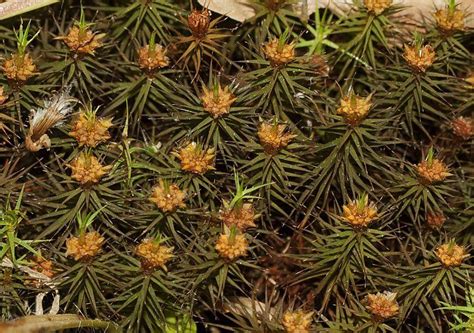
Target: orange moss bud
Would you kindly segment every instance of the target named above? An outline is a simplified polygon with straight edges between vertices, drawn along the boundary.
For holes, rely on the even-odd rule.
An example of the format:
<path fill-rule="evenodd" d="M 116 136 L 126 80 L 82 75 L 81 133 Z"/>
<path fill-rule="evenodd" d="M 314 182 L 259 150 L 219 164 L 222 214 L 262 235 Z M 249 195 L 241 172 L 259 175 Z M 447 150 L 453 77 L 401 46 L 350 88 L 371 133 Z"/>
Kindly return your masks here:
<path fill-rule="evenodd" d="M 420 48 L 416 46 L 412 46 L 404 45 L 404 57 L 407 62 L 414 72 L 424 72 L 430 67 L 431 67 L 434 62 L 436 54 L 434 50 L 431 45 L 426 45 Z"/>
<path fill-rule="evenodd" d="M 148 73 L 152 73 L 161 68 L 167 67 L 169 64 L 169 59 L 166 55 L 166 50 L 160 45 L 156 45 L 152 46 L 148 45 L 141 47 L 138 51 L 138 63 L 140 68 L 144 71 Z"/>
<path fill-rule="evenodd" d="M 281 124 L 274 123 L 268 122 L 270 123 L 261 123 L 258 129 L 258 135 L 260 143 L 264 149 L 267 154 L 272 155 L 276 154 L 280 150 L 286 147 L 292 139 L 296 137 L 296 135 L 287 132 L 285 125 Z"/>
<path fill-rule="evenodd" d="M 373 318 L 378 321 L 383 321 L 391 318 L 397 315 L 399 311 L 399 306 L 396 300 L 396 295 L 398 294 L 386 291 L 384 293 L 368 294 L 367 299 L 367 303 L 366 307 L 368 311 L 372 314 Z"/>
<path fill-rule="evenodd" d="M 66 254 L 67 256 L 71 256 L 77 261 L 86 261 L 90 260 L 94 257 L 99 253 L 104 242 L 104 238 L 97 231 L 93 231 L 82 234 L 78 237 L 72 237 L 66 240 L 66 245 L 67 249 Z"/>
<path fill-rule="evenodd" d="M 244 234 L 221 234 L 218 239 L 216 243 L 215 248 L 219 255 L 221 257 L 226 260 L 231 261 L 236 259 L 247 255 L 248 247 L 248 242 Z"/>
<path fill-rule="evenodd" d="M 97 184 L 100 180 L 113 166 L 105 166 L 101 165 L 97 158 L 90 154 L 82 152 L 81 154 L 74 159 L 71 163 L 67 165 L 72 171 L 71 177 L 83 185 L 88 185 Z"/>
<path fill-rule="evenodd" d="M 36 74 L 36 66 L 28 52 L 24 54 L 13 54 L 3 63 L 2 69 L 7 79 L 13 81 L 17 84 L 21 84 L 25 82 L 30 78 Z"/>
<path fill-rule="evenodd" d="M 197 174 L 203 174 L 210 170 L 214 170 L 215 150 L 216 149 L 210 148 L 204 151 L 201 145 L 199 145 L 195 142 L 191 142 L 183 148 L 179 149 L 178 151 L 173 153 L 180 161 L 182 170 L 185 171 Z"/>
<path fill-rule="evenodd" d="M 443 181 L 447 177 L 451 175 L 448 171 L 447 166 L 441 161 L 437 159 L 432 159 L 431 161 L 427 160 L 423 161 L 416 166 L 416 170 L 419 176 L 421 181 L 424 183 L 430 184 L 439 182 Z"/>
<path fill-rule="evenodd" d="M 137 246 L 136 251 L 137 256 L 139 256 L 141 260 L 142 269 L 147 273 L 152 272 L 159 268 L 160 268 L 166 271 L 166 264 L 173 256 L 172 252 L 174 247 L 168 247 L 159 243 L 152 239 L 146 239 Z"/>
<path fill-rule="evenodd" d="M 97 118 L 95 112 L 89 111 L 79 113 L 79 114 L 73 122 L 72 129 L 69 133 L 69 135 L 75 138 L 79 144 L 79 146 L 83 146 L 96 147 L 97 145 L 110 139 L 110 135 L 108 130 L 112 125 L 112 118 Z"/>
<path fill-rule="evenodd" d="M 280 43 L 279 39 L 276 38 L 264 44 L 263 51 L 266 57 L 270 62 L 272 66 L 277 67 L 282 66 L 291 62 L 295 59 L 295 47 L 294 43 L 287 44 L 285 43 Z"/>
<path fill-rule="evenodd" d="M 352 126 L 356 126 L 366 117 L 370 110 L 372 106 L 371 100 L 372 94 L 364 98 L 356 95 L 351 92 L 347 95 L 342 98 L 340 102 L 340 107 L 336 110 L 337 114 L 341 115 L 348 124 Z"/>
<path fill-rule="evenodd" d="M 214 118 L 217 118 L 230 112 L 230 106 L 234 103 L 236 99 L 230 91 L 228 86 L 222 88 L 219 83 L 214 90 L 203 87 L 203 93 L 201 97 L 204 109 L 207 112 Z"/>
<path fill-rule="evenodd" d="M 460 266 L 462 263 L 469 255 L 464 247 L 458 245 L 452 242 L 441 245 L 437 248 L 435 252 L 436 255 L 444 267 L 448 268 Z"/>
<path fill-rule="evenodd" d="M 367 197 L 363 197 L 362 199 L 350 201 L 347 205 L 343 205 L 343 212 L 342 219 L 348 223 L 355 228 L 366 228 L 371 223 L 378 218 L 377 210 L 374 203 L 367 201 Z"/>
<path fill-rule="evenodd" d="M 174 184 L 169 184 L 165 183 L 161 178 L 159 184 L 154 187 L 150 201 L 156 204 L 159 209 L 164 212 L 173 212 L 179 208 L 183 208 L 186 206 L 184 202 L 187 194 L 179 189 L 178 185 Z"/>
<path fill-rule="evenodd" d="M 364 0 L 365 7 L 366 7 L 368 12 L 374 14 L 374 15 L 378 15 L 382 14 L 385 10 L 391 6 L 393 1 L 391 0 Z"/>
<path fill-rule="evenodd" d="M 306 312 L 302 310 L 298 310 L 296 311 L 289 311 L 285 312 L 283 316 L 282 323 L 287 333 L 309 333 L 312 321 L 313 312 Z"/>

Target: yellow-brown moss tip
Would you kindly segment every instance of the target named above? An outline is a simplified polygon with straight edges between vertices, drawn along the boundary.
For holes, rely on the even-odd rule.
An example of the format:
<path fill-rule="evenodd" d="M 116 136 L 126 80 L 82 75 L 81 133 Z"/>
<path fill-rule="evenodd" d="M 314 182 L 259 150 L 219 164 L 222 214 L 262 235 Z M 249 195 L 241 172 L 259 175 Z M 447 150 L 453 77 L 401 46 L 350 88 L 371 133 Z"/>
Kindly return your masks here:
<path fill-rule="evenodd" d="M 0 86 L 0 106 L 4 104 L 7 100 L 8 99 L 8 95 L 7 95 L 3 86 Z"/>
<path fill-rule="evenodd" d="M 203 147 L 195 142 L 192 142 L 172 154 L 180 160 L 181 168 L 184 171 L 197 174 L 203 174 L 210 170 L 214 170 L 215 153 L 215 149 L 211 148 L 207 149 L 203 149 Z"/>
<path fill-rule="evenodd" d="M 165 183 L 161 178 L 158 184 L 154 187 L 150 200 L 151 201 L 156 204 L 159 209 L 163 212 L 174 212 L 179 208 L 183 208 L 186 206 L 184 202 L 186 195 L 185 191 L 180 190 L 177 184 L 169 184 Z"/>
<path fill-rule="evenodd" d="M 232 235 L 226 234 L 221 234 L 218 239 L 216 243 L 215 248 L 221 258 L 226 259 L 224 260 L 232 261 L 240 257 L 243 257 L 247 255 L 248 247 L 248 242 L 244 234 L 236 234 Z"/>
<path fill-rule="evenodd" d="M 83 152 L 73 160 L 68 166 L 72 171 L 71 177 L 81 184 L 84 185 L 88 185 L 97 184 L 100 180 L 113 166 L 104 166 L 100 163 L 96 157 L 88 153 Z"/>
<path fill-rule="evenodd" d="M 193 36 L 198 39 L 201 39 L 205 37 L 209 29 L 210 23 L 210 17 L 211 15 L 208 9 L 201 10 L 193 10 L 188 17 L 188 26 L 191 31 Z"/>
<path fill-rule="evenodd" d="M 230 112 L 231 105 L 235 102 L 236 98 L 234 96 L 230 91 L 228 86 L 222 88 L 220 84 L 218 84 L 215 89 L 208 89 L 207 87 L 203 87 L 203 93 L 201 97 L 204 109 L 207 112 L 214 118 L 217 118 L 226 114 Z"/>
<path fill-rule="evenodd" d="M 416 72 L 419 73 L 425 72 L 429 67 L 431 67 L 435 60 L 436 56 L 435 52 L 431 45 L 426 45 L 421 47 L 405 45 L 404 48 L 404 57 L 411 69 Z"/>
<path fill-rule="evenodd" d="M 285 329 L 285 332 L 290 333 L 309 333 L 312 321 L 313 312 L 306 312 L 302 310 L 298 310 L 294 311 L 288 311 L 283 314 L 282 324 Z"/>
<path fill-rule="evenodd" d="M 8 80 L 12 81 L 16 84 L 21 84 L 25 82 L 29 79 L 36 74 L 36 66 L 28 52 L 22 55 L 20 54 L 13 54 L 8 58 L 5 61 L 2 67 L 4 73 Z"/>
<path fill-rule="evenodd" d="M 396 300 L 396 295 L 398 294 L 386 291 L 384 293 L 368 294 L 367 299 L 367 303 L 366 308 L 371 314 L 373 318 L 377 321 L 383 321 L 391 318 L 396 316 L 399 312 L 399 306 Z"/>
<path fill-rule="evenodd" d="M 374 15 L 378 15 L 382 14 L 385 10 L 391 6 L 393 1 L 391 0 L 364 0 L 364 4 L 368 12 L 374 14 Z"/>
<path fill-rule="evenodd" d="M 270 62 L 272 66 L 277 67 L 282 66 L 291 62 L 295 59 L 295 47 L 294 43 L 287 44 L 285 43 L 280 43 L 279 39 L 275 38 L 265 44 L 263 48 L 263 51 L 266 57 Z"/>
<path fill-rule="evenodd" d="M 169 59 L 166 55 L 166 51 L 164 47 L 160 45 L 156 45 L 152 46 L 148 45 L 141 47 L 138 51 L 138 65 L 144 72 L 148 73 L 152 73 L 161 68 L 167 67 L 169 64 Z"/>
<path fill-rule="evenodd" d="M 256 217 L 254 209 L 252 203 L 245 203 L 238 207 L 233 207 L 232 209 L 224 208 L 220 213 L 220 218 L 224 223 L 227 227 L 231 228 L 232 226 L 236 226 L 240 231 L 244 231 L 248 228 L 254 227 L 256 226 L 254 221 Z"/>
<path fill-rule="evenodd" d="M 470 87 L 467 87 L 473 89 L 474 89 L 474 71 L 471 70 L 468 74 L 464 79 L 468 84 L 469 82 Z"/>
<path fill-rule="evenodd" d="M 173 247 L 169 247 L 161 244 L 152 239 L 146 239 L 137 246 L 136 251 L 136 255 L 140 257 L 142 268 L 144 272 L 149 273 L 154 271 L 159 268 L 160 268 L 166 271 L 166 265 L 170 260 L 173 256 Z"/>
<path fill-rule="evenodd" d="M 452 33 L 456 31 L 462 31 L 465 26 L 465 14 L 462 10 L 456 9 L 452 10 L 447 7 L 446 8 L 437 10 L 434 14 L 434 16 L 437 26 L 442 32 L 447 33 Z"/>
<path fill-rule="evenodd" d="M 102 46 L 102 41 L 101 41 L 104 36 L 103 34 L 97 34 L 86 28 L 81 29 L 81 28 L 75 25 L 76 26 L 71 27 L 67 35 L 56 38 L 63 40 L 70 50 L 75 53 L 81 55 L 89 54 L 92 55 L 95 53 L 95 50 Z"/>
<path fill-rule="evenodd" d="M 356 126 L 366 117 L 370 110 L 372 106 L 372 101 L 371 103 L 372 94 L 364 98 L 356 95 L 351 92 L 342 98 L 340 102 L 340 105 L 336 112 L 343 117 L 346 122 L 347 123 L 352 126 Z"/>
<path fill-rule="evenodd" d="M 353 227 L 356 228 L 365 228 L 369 226 L 372 222 L 378 218 L 378 215 L 376 207 L 374 203 L 361 202 L 360 200 L 354 200 L 343 206 L 343 212 L 342 219 Z"/>
<path fill-rule="evenodd" d="M 78 237 L 72 237 L 66 240 L 66 246 L 67 248 L 66 255 L 73 257 L 77 261 L 88 261 L 95 257 L 99 253 L 104 242 L 104 238 L 97 231 L 93 231 L 82 234 Z"/>
<path fill-rule="evenodd" d="M 453 242 L 449 242 L 442 245 L 438 247 L 435 251 L 435 253 L 438 259 L 444 267 L 448 268 L 460 266 L 463 262 L 469 255 L 464 247 L 458 245 Z"/>
<path fill-rule="evenodd" d="M 444 180 L 451 175 L 448 171 L 449 171 L 447 167 L 443 162 L 435 158 L 430 161 L 427 160 L 423 161 L 416 166 L 416 170 L 420 179 L 422 183 L 430 184 L 440 182 Z"/>
<path fill-rule="evenodd" d="M 112 118 L 98 118 L 94 111 L 86 111 L 84 112 L 80 112 L 72 124 L 72 128 L 69 135 L 75 138 L 79 145 L 80 146 L 96 147 L 97 145 L 110 139 L 110 135 L 108 130 L 112 125 Z"/>
<path fill-rule="evenodd" d="M 287 147 L 291 140 L 296 137 L 296 135 L 289 133 L 286 128 L 286 125 L 269 122 L 267 123 L 260 123 L 258 130 L 258 135 L 260 143 L 264 149 L 267 154 L 272 155 L 276 154 L 280 150 Z"/>

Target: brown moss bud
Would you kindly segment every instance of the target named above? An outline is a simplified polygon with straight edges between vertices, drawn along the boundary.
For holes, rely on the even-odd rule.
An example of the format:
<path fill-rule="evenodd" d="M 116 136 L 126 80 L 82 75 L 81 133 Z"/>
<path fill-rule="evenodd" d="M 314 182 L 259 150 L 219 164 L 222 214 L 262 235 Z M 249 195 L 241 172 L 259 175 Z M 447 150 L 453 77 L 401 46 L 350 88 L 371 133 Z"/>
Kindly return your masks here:
<path fill-rule="evenodd" d="M 399 313 L 399 306 L 396 300 L 396 295 L 398 294 L 386 291 L 384 293 L 368 294 L 367 299 L 367 303 L 366 307 L 376 321 L 383 321 L 391 318 L 395 316 Z"/>
<path fill-rule="evenodd" d="M 428 212 L 426 218 L 426 222 L 429 227 L 433 229 L 440 229 L 443 225 L 445 223 L 446 219 L 445 215 L 441 212 Z"/>
<path fill-rule="evenodd" d="M 31 268 L 36 271 L 50 278 L 52 278 L 55 274 L 54 270 L 53 263 L 51 260 L 47 260 L 44 258 L 40 256 L 36 256 L 33 260 L 32 264 L 33 264 Z"/>
<path fill-rule="evenodd" d="M 160 45 L 155 45 L 153 46 L 148 45 L 141 47 L 138 51 L 138 62 L 140 69 L 147 73 L 152 73 L 161 68 L 167 67 L 169 64 L 169 59 L 166 55 L 166 50 Z"/>
<path fill-rule="evenodd" d="M 62 36 L 57 38 L 63 40 L 70 50 L 75 53 L 81 55 L 89 54 L 92 55 L 94 54 L 95 50 L 102 46 L 102 42 L 101 40 L 104 36 L 104 34 L 97 34 L 86 28 L 81 28 L 75 25 L 71 28 L 66 36 Z"/>
<path fill-rule="evenodd" d="M 4 73 L 8 80 L 13 81 L 17 84 L 21 84 L 25 82 L 30 78 L 36 74 L 36 66 L 28 52 L 24 54 L 12 54 L 10 58 L 6 59 L 2 67 Z"/>
<path fill-rule="evenodd" d="M 217 118 L 230 112 L 230 106 L 234 103 L 236 99 L 233 94 L 229 91 L 229 87 L 227 86 L 223 88 L 218 84 L 215 89 L 208 89 L 207 87 L 203 87 L 203 93 L 201 97 L 204 109 L 207 112 L 214 118 Z"/>
<path fill-rule="evenodd" d="M 404 48 L 404 57 L 411 69 L 416 72 L 421 73 L 426 71 L 430 67 L 431 67 L 434 62 L 436 55 L 434 50 L 431 45 L 426 45 L 422 47 L 413 46 L 405 45 Z"/>
<path fill-rule="evenodd" d="M 230 228 L 233 226 L 237 227 L 240 231 L 244 231 L 248 228 L 256 226 L 254 221 L 256 217 L 254 209 L 252 203 L 245 203 L 238 207 L 234 207 L 231 209 L 225 208 L 221 211 L 219 215 L 220 219 L 224 222 L 224 224 Z"/>
<path fill-rule="evenodd" d="M 315 54 L 306 59 L 306 63 L 308 64 L 314 69 L 315 73 L 319 74 L 322 77 L 326 77 L 329 75 L 330 69 L 328 62 L 325 56 L 317 54 Z"/>
<path fill-rule="evenodd" d="M 268 155 L 274 155 L 280 150 L 286 147 L 292 139 L 296 137 L 296 135 L 287 132 L 286 125 L 282 124 L 273 123 L 269 122 L 270 123 L 260 123 L 258 130 L 258 135 L 260 143 Z"/>
<path fill-rule="evenodd" d="M 110 139 L 110 135 L 108 130 L 112 125 L 112 118 L 97 118 L 95 112 L 87 111 L 85 112 L 80 112 L 74 121 L 73 120 L 72 129 L 69 133 L 69 135 L 75 138 L 79 144 L 79 146 L 83 146 L 96 147 L 97 145 Z"/>
<path fill-rule="evenodd" d="M 193 36 L 198 39 L 201 39 L 205 37 L 209 29 L 210 23 L 210 17 L 211 15 L 208 9 L 201 10 L 193 10 L 188 17 L 188 26 L 191 31 Z"/>
<path fill-rule="evenodd" d="M 289 44 L 281 43 L 279 39 L 275 38 L 264 45 L 263 50 L 266 57 L 270 62 L 272 66 L 277 67 L 285 65 L 291 62 L 295 59 L 295 47 L 294 43 Z"/>
<path fill-rule="evenodd" d="M 203 174 L 210 170 L 214 170 L 215 149 L 211 148 L 204 150 L 200 144 L 199 146 L 196 142 L 192 142 L 184 147 L 173 153 L 180 161 L 182 170 L 185 171 L 197 174 Z"/>
<path fill-rule="evenodd" d="M 393 1 L 391 0 L 364 0 L 364 4 L 367 9 L 368 12 L 374 14 L 374 15 L 378 15 L 382 14 L 385 10 L 391 6 Z"/>
<path fill-rule="evenodd" d="M 435 252 L 438 259 L 444 267 L 448 268 L 460 266 L 462 263 L 469 255 L 464 247 L 458 245 L 452 242 L 441 245 L 437 248 Z"/>
<path fill-rule="evenodd" d="M 302 310 L 298 310 L 296 311 L 289 311 L 285 312 L 283 316 L 282 323 L 287 333 L 309 333 L 312 321 L 313 312 L 306 312 Z"/>
<path fill-rule="evenodd" d="M 100 180 L 113 166 L 102 166 L 96 157 L 87 153 L 83 152 L 71 162 L 72 163 L 67 165 L 72 171 L 71 177 L 77 181 L 82 185 L 88 185 L 97 184 Z"/>
<path fill-rule="evenodd" d="M 458 117 L 451 122 L 451 126 L 453 131 L 455 135 L 464 140 L 468 140 L 472 137 L 474 136 L 474 119 L 470 118 Z"/>
<path fill-rule="evenodd" d="M 145 273 L 150 273 L 160 268 L 166 271 L 166 264 L 173 256 L 172 252 L 174 247 L 169 247 L 161 244 L 152 239 L 146 239 L 137 246 L 136 251 L 137 256 L 140 256 L 142 268 Z"/>
<path fill-rule="evenodd" d="M 178 185 L 174 184 L 169 184 L 165 183 L 161 178 L 158 184 L 153 189 L 152 195 L 149 200 L 156 204 L 159 209 L 163 212 L 173 212 L 179 208 L 183 208 L 186 206 L 184 202 L 187 194 L 179 189 Z"/>
<path fill-rule="evenodd" d="M 88 261 L 95 257 L 99 253 L 104 242 L 104 238 L 97 231 L 93 231 L 82 234 L 78 237 L 72 237 L 66 240 L 66 245 L 67 249 L 66 254 L 67 256 L 71 256 L 77 261 Z"/>
<path fill-rule="evenodd" d="M 287 0 L 266 0 L 265 5 L 266 3 L 266 7 L 272 11 L 277 11 L 284 6 L 284 5 L 289 3 L 289 1 Z"/>
<path fill-rule="evenodd" d="M 50 279 L 54 277 L 56 273 L 54 267 L 53 262 L 44 258 L 40 255 L 34 257 L 34 258 L 31 262 L 30 268 L 35 271 L 41 274 L 46 278 Z M 25 281 L 25 283 L 33 285 L 36 288 L 42 288 L 44 285 L 45 279 L 28 277 Z"/>

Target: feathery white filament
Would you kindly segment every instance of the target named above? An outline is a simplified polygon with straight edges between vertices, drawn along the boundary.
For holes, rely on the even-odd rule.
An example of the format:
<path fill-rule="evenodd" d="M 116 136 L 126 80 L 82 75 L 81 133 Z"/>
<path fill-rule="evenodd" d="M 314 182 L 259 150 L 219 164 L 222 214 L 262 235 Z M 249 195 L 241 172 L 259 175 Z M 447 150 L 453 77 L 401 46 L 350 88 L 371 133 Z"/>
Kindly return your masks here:
<path fill-rule="evenodd" d="M 44 101 L 44 107 L 31 111 L 30 130 L 34 141 L 47 132 L 51 128 L 61 124 L 67 115 L 71 113 L 77 100 L 69 94 L 70 89 L 68 88 L 55 95 L 51 99 Z"/>

